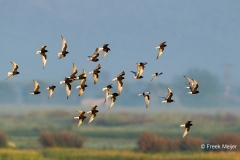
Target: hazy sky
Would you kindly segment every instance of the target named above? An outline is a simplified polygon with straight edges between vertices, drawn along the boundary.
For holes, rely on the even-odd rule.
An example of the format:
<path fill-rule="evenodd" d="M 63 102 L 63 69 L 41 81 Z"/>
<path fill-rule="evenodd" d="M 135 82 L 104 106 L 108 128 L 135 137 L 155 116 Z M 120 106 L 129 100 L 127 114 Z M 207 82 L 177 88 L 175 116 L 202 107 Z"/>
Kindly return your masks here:
<path fill-rule="evenodd" d="M 232 64 L 232 82 L 237 83 L 240 79 L 240 75 L 238 71 L 240 56 L 239 52 L 240 48 L 240 33 L 239 29 L 240 23 L 240 13 L 239 11 L 240 1 L 222 1 L 224 0 L 212 1 L 205 0 L 197 1 L 185 0 L 179 1 L 145 0 L 133 1 L 123 0 L 119 1 L 105 0 L 66 1 L 54 0 L 27 0 L 23 1 L 0 1 L 0 17 L 1 21 L 0 30 L 1 57 L 0 61 L 1 69 L 0 79 L 4 80 L 7 76 L 7 72 L 11 71 L 12 67 L 10 61 L 16 62 L 19 66 L 20 75 L 14 77 L 9 81 L 32 81 L 32 79 L 44 79 L 58 82 L 68 75 L 72 72 L 72 62 L 76 64 L 79 71 L 83 68 L 88 72 L 94 69 L 99 64 L 87 61 L 87 56 L 92 55 L 96 47 L 100 47 L 107 42 L 111 50 L 103 60 L 101 51 L 100 62 L 102 66 L 102 71 L 108 71 L 110 74 L 110 81 L 122 71 L 126 71 L 126 79 L 132 80 L 133 75 L 130 71 L 136 71 L 135 63 L 142 61 L 148 62 L 145 70 L 143 74 L 145 80 L 150 80 L 153 73 L 157 71 L 165 72 L 162 76 L 162 81 L 172 81 L 175 75 L 184 75 L 189 69 L 194 68 L 204 69 L 218 76 L 224 82 L 224 64 Z M 41 45 L 47 45 L 48 53 L 48 58 L 46 68 L 42 68 L 41 56 L 35 54 Z M 61 35 L 63 35 L 67 41 L 69 54 L 63 59 L 59 60 L 57 54 L 61 49 Z M 156 58 L 158 51 L 154 48 L 163 41 L 167 41 L 167 46 L 162 56 L 157 61 Z"/>

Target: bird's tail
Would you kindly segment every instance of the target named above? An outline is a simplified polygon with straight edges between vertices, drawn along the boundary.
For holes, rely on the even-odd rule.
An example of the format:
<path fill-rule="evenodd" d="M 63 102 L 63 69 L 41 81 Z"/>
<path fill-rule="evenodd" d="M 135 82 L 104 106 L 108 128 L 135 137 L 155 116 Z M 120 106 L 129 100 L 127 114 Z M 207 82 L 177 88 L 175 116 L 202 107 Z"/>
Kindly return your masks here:
<path fill-rule="evenodd" d="M 36 54 L 40 54 L 41 52 L 42 51 L 37 51 Z"/>
<path fill-rule="evenodd" d="M 62 53 L 60 52 L 59 51 L 58 56 L 61 57 Z"/>
<path fill-rule="evenodd" d="M 111 97 L 113 97 L 113 95 L 109 95 L 108 98 Z"/>
<path fill-rule="evenodd" d="M 137 79 L 137 76 L 132 76 L 133 79 Z"/>
<path fill-rule="evenodd" d="M 89 74 L 93 74 L 93 71 L 92 71 L 90 72 L 89 73 Z"/>
<path fill-rule="evenodd" d="M 142 94 L 138 94 L 138 96 L 142 96 Z"/>
<path fill-rule="evenodd" d="M 12 72 L 8 72 L 8 76 L 12 76 L 14 74 Z"/>
<path fill-rule="evenodd" d="M 60 81 L 60 84 L 65 84 L 65 81 Z"/>
<path fill-rule="evenodd" d="M 92 57 L 90 56 L 88 56 L 87 60 L 91 61 L 92 59 Z"/>
<path fill-rule="evenodd" d="M 161 46 L 157 46 L 156 49 L 159 49 L 160 47 Z"/>
<path fill-rule="evenodd" d="M 103 88 L 102 91 L 104 91 L 108 88 Z"/>
<path fill-rule="evenodd" d="M 79 117 L 74 117 L 74 119 L 79 119 Z"/>
<path fill-rule="evenodd" d="M 92 113 L 92 111 L 87 111 L 89 112 L 85 112 L 88 113 Z"/>
<path fill-rule="evenodd" d="M 80 89 L 81 88 L 80 84 L 79 86 L 76 86 L 76 89 Z"/>
<path fill-rule="evenodd" d="M 34 95 L 34 92 L 30 92 L 31 95 Z"/>
<path fill-rule="evenodd" d="M 117 81 L 117 78 L 115 78 L 111 81 Z"/>
<path fill-rule="evenodd" d="M 183 124 L 181 125 L 179 126 L 181 127 L 185 127 L 185 125 Z"/>
<path fill-rule="evenodd" d="M 48 90 L 51 88 L 48 88 L 50 87 L 46 88 Z"/>

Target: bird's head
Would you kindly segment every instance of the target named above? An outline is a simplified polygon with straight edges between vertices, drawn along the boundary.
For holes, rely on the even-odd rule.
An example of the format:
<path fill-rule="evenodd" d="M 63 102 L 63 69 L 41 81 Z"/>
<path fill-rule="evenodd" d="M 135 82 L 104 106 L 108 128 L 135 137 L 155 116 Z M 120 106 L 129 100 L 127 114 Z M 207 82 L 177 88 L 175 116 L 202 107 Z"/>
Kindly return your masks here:
<path fill-rule="evenodd" d="M 118 96 L 120 94 L 117 93 L 113 93 L 114 96 Z"/>

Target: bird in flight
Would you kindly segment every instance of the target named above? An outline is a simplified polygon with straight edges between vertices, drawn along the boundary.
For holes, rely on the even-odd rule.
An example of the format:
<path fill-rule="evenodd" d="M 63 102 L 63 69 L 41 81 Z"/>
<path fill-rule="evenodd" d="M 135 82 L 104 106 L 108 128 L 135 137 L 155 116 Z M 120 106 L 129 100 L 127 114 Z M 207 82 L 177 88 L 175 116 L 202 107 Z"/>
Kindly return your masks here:
<path fill-rule="evenodd" d="M 150 102 L 150 92 L 145 92 L 141 94 L 138 94 L 138 96 L 143 96 L 145 100 L 146 106 L 147 109 Z"/>
<path fill-rule="evenodd" d="M 21 74 L 17 71 L 19 67 L 18 66 L 15 62 L 10 61 L 12 64 L 13 65 L 12 72 L 8 72 L 8 77 L 4 80 L 7 80 L 11 78 L 15 75 L 19 74 Z"/>
<path fill-rule="evenodd" d="M 79 121 L 78 122 L 78 126 L 76 128 L 80 126 L 86 117 L 85 115 L 84 117 L 85 111 L 79 110 L 76 111 L 79 112 L 79 116 L 75 117 L 74 118 L 74 119 L 78 119 Z"/>
<path fill-rule="evenodd" d="M 69 52 L 67 50 L 67 43 L 64 37 L 61 35 L 62 41 L 62 47 L 61 52 L 58 53 L 59 59 L 61 59 L 65 57 Z"/>
<path fill-rule="evenodd" d="M 184 127 L 185 129 L 182 137 L 184 138 L 189 131 L 190 130 L 190 126 L 192 126 L 191 122 L 193 121 L 188 121 L 184 124 L 180 125 L 180 127 Z"/>
<path fill-rule="evenodd" d="M 161 102 L 163 103 L 168 103 L 175 102 L 175 101 L 171 99 L 173 95 L 173 94 L 170 88 L 168 87 L 167 86 L 168 92 L 168 93 L 167 97 L 160 97 L 166 99 Z"/>
<path fill-rule="evenodd" d="M 164 51 L 164 48 L 168 45 L 164 44 L 167 42 L 163 42 L 158 46 L 155 48 L 159 50 L 156 60 L 161 56 Z"/>
<path fill-rule="evenodd" d="M 48 47 L 44 45 L 40 47 L 40 51 L 37 51 L 36 54 L 40 54 L 41 58 L 42 58 L 43 68 L 44 69 L 46 65 L 47 57 L 46 52 L 47 52 L 49 51 L 44 48 Z"/>

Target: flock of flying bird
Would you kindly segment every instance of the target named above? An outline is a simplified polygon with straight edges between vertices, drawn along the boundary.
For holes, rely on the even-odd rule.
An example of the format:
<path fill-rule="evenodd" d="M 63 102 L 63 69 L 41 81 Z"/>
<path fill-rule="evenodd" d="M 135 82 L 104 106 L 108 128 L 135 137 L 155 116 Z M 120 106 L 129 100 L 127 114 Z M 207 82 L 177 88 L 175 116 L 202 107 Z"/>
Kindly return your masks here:
<path fill-rule="evenodd" d="M 64 81 L 60 81 L 60 84 L 64 84 L 66 88 L 67 99 L 69 98 L 71 91 L 71 83 L 80 80 L 80 85 L 75 88 L 79 90 L 79 97 L 84 93 L 86 87 L 87 87 L 86 83 L 87 77 L 86 71 L 83 69 L 81 74 L 77 76 L 76 75 L 78 72 L 76 65 L 73 62 L 73 67 L 72 72 L 69 77 L 65 77 Z M 118 88 L 118 92 L 110 93 L 111 87 L 112 89 L 112 84 L 107 85 L 106 87 L 101 90 L 105 92 L 105 97 L 104 104 L 110 97 L 111 99 L 110 105 L 108 109 L 111 109 L 115 102 L 117 97 L 121 94 L 123 87 L 123 81 L 125 73 L 123 70 L 117 77 L 112 80 L 117 82 Z M 98 62 L 99 60 L 98 58 L 101 51 L 103 51 L 103 55 L 102 58 L 104 58 L 110 50 L 108 47 L 109 44 L 105 44 L 101 47 L 97 47 L 95 51 L 92 56 L 88 56 L 88 60 L 94 62 Z M 187 79 L 188 83 L 186 88 L 192 90 L 187 94 L 195 94 L 199 93 L 198 89 L 198 85 L 197 81 L 186 76 L 183 76 Z M 143 78 L 142 74 L 145 68 L 146 62 L 139 62 L 141 63 L 136 63 L 137 71 L 130 71 L 135 75 L 131 78 L 138 79 Z M 46 67 L 47 57 L 46 53 L 49 51 L 45 49 L 48 47 L 44 45 L 40 47 L 40 50 L 35 53 L 40 55 L 42 59 L 43 67 L 44 69 Z M 62 50 L 58 54 L 60 60 L 70 53 L 67 50 L 67 43 L 64 37 L 61 35 L 62 41 Z M 89 74 L 93 74 L 94 84 L 98 82 L 101 66 L 99 63 L 93 71 L 89 72 Z M 18 71 L 18 65 L 14 62 L 11 61 L 13 67 L 11 72 L 8 72 L 8 76 L 6 80 L 11 78 L 16 75 L 20 74 Z M 161 103 L 167 103 L 176 102 L 172 99 L 173 93 L 169 87 L 167 87 L 168 93 L 167 97 L 160 97 L 164 99 Z M 88 124 L 95 119 L 98 110 L 96 109 L 98 105 L 92 105 L 91 111 L 85 112 L 91 114 L 91 117 Z M 85 111 L 79 110 L 76 111 L 79 112 L 79 116 L 73 118 L 78 119 L 78 123 L 77 127 L 80 126 L 86 117 L 85 115 L 84 117 Z M 155 48 L 158 49 L 158 54 L 156 60 L 162 55 L 166 46 L 166 42 L 163 42 Z M 146 104 L 147 109 L 150 102 L 150 92 L 145 92 L 137 95 L 139 96 L 143 96 Z M 187 121 L 186 123 L 179 126 L 185 128 L 183 136 L 184 138 L 190 129 L 190 126 L 192 126 L 191 121 Z M 30 94 L 34 95 L 42 93 L 39 90 L 40 86 L 36 80 L 33 80 L 34 84 L 34 90 Z M 53 85 L 46 88 L 49 92 L 48 98 L 50 98 L 55 90 L 56 86 Z M 162 74 L 162 72 L 157 72 L 152 75 L 154 77 L 150 80 L 152 81 Z"/>

